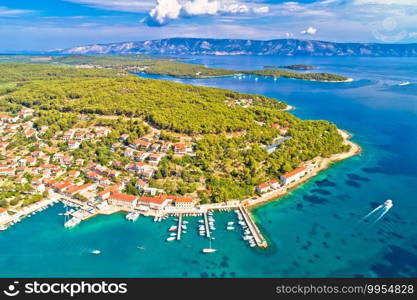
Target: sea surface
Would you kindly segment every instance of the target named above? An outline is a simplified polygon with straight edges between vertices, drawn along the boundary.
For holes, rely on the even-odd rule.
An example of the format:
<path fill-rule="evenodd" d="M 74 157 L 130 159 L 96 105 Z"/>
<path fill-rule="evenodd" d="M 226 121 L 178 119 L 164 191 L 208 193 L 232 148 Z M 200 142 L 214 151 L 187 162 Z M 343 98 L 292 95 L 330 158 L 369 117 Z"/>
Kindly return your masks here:
<path fill-rule="evenodd" d="M 254 209 L 254 216 L 271 244 L 266 250 L 251 248 L 241 238 L 242 230 L 225 231 L 227 221 L 236 221 L 236 214 L 223 212 L 215 214 L 216 222 L 213 245 L 219 251 L 209 255 L 202 254 L 201 249 L 208 246 L 208 241 L 197 233 L 197 218 L 188 218 L 188 229 L 181 241 L 167 242 L 168 228 L 175 223 L 172 218 L 156 224 L 151 218 L 140 217 L 135 223 L 126 221 L 123 214 L 96 217 L 70 230 L 64 228 L 63 206 L 59 204 L 19 223 L 8 230 L 0 232 L 2 251 L 0 258 L 0 276 L 47 277 L 103 276 L 108 277 L 417 277 L 417 58 L 294 58 L 237 56 L 233 57 L 200 56 L 186 60 L 215 67 L 242 69 L 261 68 L 266 65 L 309 64 L 320 66 L 319 70 L 337 73 L 355 79 L 349 83 L 326 83 L 284 79 L 246 77 L 240 80 L 233 77 L 191 80 L 157 76 L 145 76 L 265 95 L 286 101 L 296 107 L 294 114 L 301 118 L 330 120 L 353 134 L 353 140 L 361 145 L 363 151 L 361 155 L 336 164 L 283 198 Z M 364 216 L 387 199 L 392 199 L 395 205 L 378 221 L 374 223 L 383 210 L 363 221 Z M 102 250 L 100 255 L 90 254 L 93 249 Z M 397 85 L 405 81 L 411 81 L 408 85 Z"/>

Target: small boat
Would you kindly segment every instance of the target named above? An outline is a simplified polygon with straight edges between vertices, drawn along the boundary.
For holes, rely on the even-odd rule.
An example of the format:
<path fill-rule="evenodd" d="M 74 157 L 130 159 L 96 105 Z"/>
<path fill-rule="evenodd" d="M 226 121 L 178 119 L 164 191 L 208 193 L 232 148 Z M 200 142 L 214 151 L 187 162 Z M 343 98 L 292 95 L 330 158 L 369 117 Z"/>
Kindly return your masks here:
<path fill-rule="evenodd" d="M 165 240 L 169 242 L 176 240 L 175 239 L 177 238 L 175 237 L 169 237 Z"/>
<path fill-rule="evenodd" d="M 174 237 L 178 234 L 174 233 L 170 233 L 170 236 L 174 236 Z"/>
<path fill-rule="evenodd" d="M 408 81 L 405 81 L 401 82 L 397 85 L 400 86 L 405 86 L 410 84 L 410 82 Z"/>
<path fill-rule="evenodd" d="M 390 209 L 393 205 L 393 204 L 392 200 L 388 199 L 390 200 L 387 200 L 384 202 L 384 206 L 385 208 Z"/>
<path fill-rule="evenodd" d="M 206 248 L 202 249 L 202 252 L 206 254 L 211 253 L 213 253 L 217 251 L 216 249 L 212 248 L 211 244 L 211 240 L 213 239 L 209 239 L 209 248 Z"/>
<path fill-rule="evenodd" d="M 226 229 L 230 231 L 234 230 L 235 228 L 232 226 L 227 226 Z"/>
<path fill-rule="evenodd" d="M 145 250 L 145 247 L 141 246 L 137 246 L 137 249 L 140 250 Z"/>
<path fill-rule="evenodd" d="M 170 227 L 169 230 L 171 232 L 176 231 L 178 229 L 177 226 L 174 225 Z"/>
<path fill-rule="evenodd" d="M 186 224 L 190 223 L 189 222 L 185 220 L 181 223 Z"/>
<path fill-rule="evenodd" d="M 228 222 L 227 223 L 228 226 L 234 225 L 234 222 L 232 221 Z"/>
<path fill-rule="evenodd" d="M 65 222 L 64 226 L 67 228 L 71 228 L 79 224 L 82 221 L 79 219 L 74 217 L 72 218 L 66 222 Z"/>
<path fill-rule="evenodd" d="M 97 255 L 102 253 L 101 252 L 100 250 L 99 250 L 93 250 L 89 253 Z"/>

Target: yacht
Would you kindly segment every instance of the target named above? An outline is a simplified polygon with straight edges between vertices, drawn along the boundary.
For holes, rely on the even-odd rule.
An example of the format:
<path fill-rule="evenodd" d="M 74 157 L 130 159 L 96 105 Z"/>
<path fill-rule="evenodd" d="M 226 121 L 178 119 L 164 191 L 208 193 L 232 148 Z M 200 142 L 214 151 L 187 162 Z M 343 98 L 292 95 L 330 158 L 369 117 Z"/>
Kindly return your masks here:
<path fill-rule="evenodd" d="M 126 219 L 130 221 L 136 221 L 138 219 L 139 215 L 139 214 L 135 212 L 131 212 L 126 215 Z"/>
<path fill-rule="evenodd" d="M 81 220 L 75 217 L 72 218 L 66 222 L 65 222 L 64 226 L 67 228 L 71 228 L 77 225 L 81 222 Z"/>
<path fill-rule="evenodd" d="M 405 81 L 401 82 L 397 85 L 400 86 L 405 86 L 410 84 L 410 82 L 408 81 Z"/>
<path fill-rule="evenodd" d="M 206 254 L 211 253 L 213 253 L 217 251 L 216 249 L 212 248 L 211 244 L 211 240 L 213 239 L 209 239 L 209 248 L 206 248 L 202 249 L 202 252 Z"/>
<path fill-rule="evenodd" d="M 102 253 L 101 252 L 100 250 L 99 250 L 93 250 L 89 253 L 97 255 Z"/>
<path fill-rule="evenodd" d="M 177 226 L 174 225 L 170 227 L 169 230 L 170 232 L 175 231 L 178 229 Z"/>
<path fill-rule="evenodd" d="M 387 200 L 384 202 L 384 206 L 385 208 L 390 209 L 393 205 L 393 204 L 392 200 L 388 199 L 390 200 Z"/>

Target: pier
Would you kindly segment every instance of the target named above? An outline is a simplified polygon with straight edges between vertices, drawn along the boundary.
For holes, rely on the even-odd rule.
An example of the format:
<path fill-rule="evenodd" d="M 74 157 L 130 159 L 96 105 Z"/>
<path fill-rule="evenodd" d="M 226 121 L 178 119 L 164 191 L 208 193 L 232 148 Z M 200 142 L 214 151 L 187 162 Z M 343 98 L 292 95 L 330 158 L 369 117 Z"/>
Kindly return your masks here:
<path fill-rule="evenodd" d="M 182 214 L 179 214 L 178 217 L 178 221 L 177 236 L 177 240 L 180 240 L 181 239 L 182 223 Z"/>
<path fill-rule="evenodd" d="M 204 222 L 206 231 L 206 235 L 209 239 L 210 237 L 210 230 L 208 222 L 207 213 L 205 213 L 203 214 L 204 218 Z"/>
<path fill-rule="evenodd" d="M 258 247 L 262 247 L 265 248 L 267 247 L 267 243 L 256 224 L 255 223 L 249 213 L 245 207 L 241 205 L 239 209 L 252 235 L 253 236 Z"/>

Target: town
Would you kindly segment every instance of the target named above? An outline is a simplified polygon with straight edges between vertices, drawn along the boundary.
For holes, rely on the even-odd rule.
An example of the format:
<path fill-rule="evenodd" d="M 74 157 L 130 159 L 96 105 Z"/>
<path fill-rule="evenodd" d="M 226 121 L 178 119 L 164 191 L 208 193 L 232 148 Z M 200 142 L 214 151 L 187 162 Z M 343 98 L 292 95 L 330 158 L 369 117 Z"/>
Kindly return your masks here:
<path fill-rule="evenodd" d="M 110 134 L 113 129 L 103 126 L 92 126 L 85 128 L 74 126 L 64 131 L 54 132 L 52 139 L 43 139 L 49 128 L 47 125 L 36 126 L 37 115 L 33 109 L 23 108 L 14 115 L 4 113 L 0 115 L 0 207 L 0 224 L 2 230 L 26 217 L 60 201 L 69 207 L 77 207 L 66 212 L 67 219 L 64 225 L 70 228 L 98 214 L 107 215 L 125 211 L 127 220 L 135 220 L 140 215 L 154 217 L 155 222 L 170 216 L 180 216 L 185 215 L 204 216 L 207 224 L 207 214 L 211 214 L 213 210 L 235 210 L 250 239 L 251 246 L 266 247 L 266 241 L 245 207 L 255 204 L 266 197 L 272 197 L 277 193 L 284 193 L 287 187 L 299 180 L 314 168 L 313 164 L 302 166 L 277 178 L 260 184 L 254 188 L 259 196 L 242 201 L 234 200 L 221 203 L 200 203 L 198 199 L 188 196 L 167 195 L 163 189 L 150 186 L 149 182 L 153 177 L 162 158 L 166 156 L 169 152 L 176 156 L 195 156 L 194 144 L 190 141 L 169 142 L 160 138 L 160 131 L 154 129 L 140 138 L 131 140 L 128 133 L 121 134 L 117 143 L 112 143 L 110 151 L 120 153 L 127 163 L 118 160 L 110 161 L 107 166 L 96 162 L 87 162 L 81 158 L 76 158 L 72 155 L 84 140 L 100 144 L 100 139 Z M 279 138 L 273 145 L 265 146 L 270 152 L 291 137 Z M 285 134 L 289 128 L 274 124 L 281 134 Z M 15 141 L 23 139 L 29 144 L 22 148 Z M 180 237 L 182 225 L 180 221 L 176 238 Z M 208 226 L 203 235 L 210 236 L 210 230 Z M 135 189 L 134 193 L 129 193 L 128 186 Z M 86 118 L 80 114 L 79 119 Z"/>

